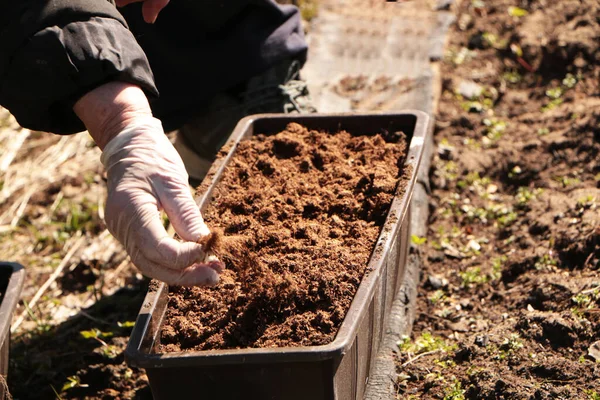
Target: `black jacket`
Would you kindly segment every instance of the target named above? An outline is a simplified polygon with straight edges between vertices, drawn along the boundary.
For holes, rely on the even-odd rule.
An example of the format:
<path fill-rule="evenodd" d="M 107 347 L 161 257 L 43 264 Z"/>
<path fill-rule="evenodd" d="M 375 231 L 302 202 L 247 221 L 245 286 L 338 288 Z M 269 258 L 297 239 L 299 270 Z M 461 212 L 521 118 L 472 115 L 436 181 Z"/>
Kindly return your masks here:
<path fill-rule="evenodd" d="M 156 23 L 151 25 L 142 21 L 140 2 L 118 10 L 110 0 L 0 0 L 0 104 L 9 110 L 23 127 L 63 134 L 81 131 L 85 128 L 72 110 L 73 104 L 86 92 L 106 82 L 117 80 L 133 83 L 142 87 L 149 97 L 155 115 L 162 119 L 168 131 L 182 123 L 215 94 L 238 84 L 286 57 L 304 57 L 306 50 L 298 10 L 290 6 L 279 6 L 272 0 L 173 0 L 161 13 Z"/>

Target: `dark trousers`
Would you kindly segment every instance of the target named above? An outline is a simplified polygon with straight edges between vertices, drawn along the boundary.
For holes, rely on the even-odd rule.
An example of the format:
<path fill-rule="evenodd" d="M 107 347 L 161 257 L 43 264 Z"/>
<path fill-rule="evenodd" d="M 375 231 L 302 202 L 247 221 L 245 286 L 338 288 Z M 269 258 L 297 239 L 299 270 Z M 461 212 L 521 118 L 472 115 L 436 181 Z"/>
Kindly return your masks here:
<path fill-rule="evenodd" d="M 307 48 L 303 33 L 299 11 L 295 6 L 279 5 L 273 0 L 172 0 L 166 8 L 162 10 L 155 24 L 148 24 L 143 21 L 141 13 L 141 3 L 132 4 L 121 10 L 137 40 L 148 57 L 160 95 L 158 99 L 150 101 L 154 115 L 162 121 L 166 131 L 177 129 L 201 111 L 207 109 L 218 94 L 239 90 L 251 78 L 261 74 L 285 60 L 305 60 Z"/>

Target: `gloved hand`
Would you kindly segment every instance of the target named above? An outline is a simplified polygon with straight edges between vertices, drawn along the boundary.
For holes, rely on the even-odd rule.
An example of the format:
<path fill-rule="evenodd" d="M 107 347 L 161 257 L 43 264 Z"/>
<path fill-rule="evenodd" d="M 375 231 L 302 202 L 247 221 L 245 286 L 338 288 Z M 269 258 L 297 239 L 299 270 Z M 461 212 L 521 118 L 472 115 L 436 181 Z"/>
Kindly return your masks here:
<path fill-rule="evenodd" d="M 108 179 L 108 196 L 105 213 L 105 218 L 109 231 L 124 245 L 134 264 L 146 275 L 173 285 L 213 285 L 217 283 L 224 265 L 213 257 L 207 257 L 201 245 L 196 243 L 210 233 L 190 192 L 187 181 L 188 176 L 181 158 L 165 135 L 160 121 L 149 115 L 135 119 L 108 142 L 102 153 L 101 160 L 107 171 Z M 185 241 L 181 242 L 169 236 L 164 228 L 159 211 L 165 210 L 178 235 Z"/>

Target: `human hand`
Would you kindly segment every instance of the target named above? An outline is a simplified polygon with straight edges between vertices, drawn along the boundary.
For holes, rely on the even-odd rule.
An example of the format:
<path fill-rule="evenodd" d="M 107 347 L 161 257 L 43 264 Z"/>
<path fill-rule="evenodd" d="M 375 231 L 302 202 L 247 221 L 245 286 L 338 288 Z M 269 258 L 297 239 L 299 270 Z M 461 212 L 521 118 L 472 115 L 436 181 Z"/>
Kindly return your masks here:
<path fill-rule="evenodd" d="M 113 82 L 101 86 L 84 95 L 75 105 L 74 110 L 85 124 L 94 139 L 103 152 L 101 159 L 107 171 L 108 179 L 108 195 L 105 213 L 105 218 L 109 231 L 124 245 L 134 264 L 146 275 L 173 285 L 216 285 L 224 264 L 207 256 L 198 242 L 210 233 L 190 192 L 187 181 L 188 176 L 181 158 L 165 135 L 160 121 L 152 117 L 149 105 L 143 92 L 136 86 L 120 82 Z M 164 229 L 159 210 L 165 211 L 183 243 L 171 238 Z"/>
<path fill-rule="evenodd" d="M 101 158 L 108 175 L 108 197 L 106 205 L 105 218 L 109 231 L 124 245 L 134 264 L 146 275 L 174 285 L 215 285 L 223 268 L 222 263 L 207 256 L 198 241 L 210 233 L 190 192 L 187 181 L 188 176 L 180 157 L 165 135 L 159 120 L 148 117 L 133 122 L 107 144 Z M 180 242 L 169 236 L 163 226 L 159 210 L 164 209 L 176 231 L 184 241 Z"/>
<path fill-rule="evenodd" d="M 142 11 L 143 17 L 146 23 L 154 23 L 156 20 L 160 12 L 171 0 L 116 0 L 116 5 L 119 7 L 123 7 L 129 4 L 137 2 L 143 2 Z"/>

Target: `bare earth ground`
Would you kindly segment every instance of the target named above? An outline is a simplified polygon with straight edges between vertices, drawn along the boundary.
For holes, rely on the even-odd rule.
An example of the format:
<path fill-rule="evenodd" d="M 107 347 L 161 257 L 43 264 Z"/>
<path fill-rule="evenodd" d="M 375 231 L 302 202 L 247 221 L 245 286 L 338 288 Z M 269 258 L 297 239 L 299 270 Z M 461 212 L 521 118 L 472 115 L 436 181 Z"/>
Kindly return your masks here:
<path fill-rule="evenodd" d="M 465 399 L 600 399 L 600 273 L 600 50 L 600 4 L 597 0 L 531 1 L 504 0 L 462 1 L 442 69 L 444 85 L 435 134 L 438 147 L 431 173 L 432 188 L 430 229 L 426 238 L 413 238 L 425 256 L 414 334 L 399 343 L 397 398 L 458 400 Z"/>

